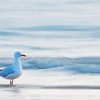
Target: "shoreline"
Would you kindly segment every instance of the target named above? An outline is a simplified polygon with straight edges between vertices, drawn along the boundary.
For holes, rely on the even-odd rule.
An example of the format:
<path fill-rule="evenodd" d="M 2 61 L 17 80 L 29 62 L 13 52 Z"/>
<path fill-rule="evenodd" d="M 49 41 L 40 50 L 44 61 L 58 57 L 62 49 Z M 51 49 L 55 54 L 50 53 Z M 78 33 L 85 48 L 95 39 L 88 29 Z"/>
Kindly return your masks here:
<path fill-rule="evenodd" d="M 16 79 L 13 86 L 10 86 L 8 80 L 7 80 L 0 78 L 0 100 L 16 100 L 20 99 L 29 100 L 73 100 L 78 99 L 76 100 L 81 100 L 81 98 L 85 98 L 85 100 L 95 100 L 100 99 L 100 94 L 99 96 L 100 90 L 100 83 L 96 84 L 95 83 L 99 82 L 100 76 L 95 76 L 97 75 L 92 76 L 84 75 L 77 75 L 63 74 L 58 72 L 54 73 L 42 71 L 24 70 L 23 73 L 22 77 L 21 77 L 18 79 Z M 93 82 L 90 84 L 88 83 Z M 89 80 L 88 81 L 88 82 L 85 81 Z M 61 83 L 56 83 L 59 82 Z"/>

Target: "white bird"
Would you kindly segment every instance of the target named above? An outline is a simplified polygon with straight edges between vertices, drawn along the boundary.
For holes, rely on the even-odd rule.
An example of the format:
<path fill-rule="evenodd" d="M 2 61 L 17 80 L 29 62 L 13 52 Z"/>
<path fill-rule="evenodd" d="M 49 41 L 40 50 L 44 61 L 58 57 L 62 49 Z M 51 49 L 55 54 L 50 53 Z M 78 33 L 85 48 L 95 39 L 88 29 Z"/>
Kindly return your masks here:
<path fill-rule="evenodd" d="M 15 79 L 21 76 L 22 72 L 22 66 L 20 61 L 20 57 L 23 56 L 27 56 L 25 55 L 24 55 L 19 52 L 15 52 L 14 57 L 14 58 L 12 66 L 9 66 L 1 70 L 0 71 L 0 76 L 6 79 L 9 79 L 10 81 L 10 85 L 14 85 L 13 84 L 14 79 Z"/>

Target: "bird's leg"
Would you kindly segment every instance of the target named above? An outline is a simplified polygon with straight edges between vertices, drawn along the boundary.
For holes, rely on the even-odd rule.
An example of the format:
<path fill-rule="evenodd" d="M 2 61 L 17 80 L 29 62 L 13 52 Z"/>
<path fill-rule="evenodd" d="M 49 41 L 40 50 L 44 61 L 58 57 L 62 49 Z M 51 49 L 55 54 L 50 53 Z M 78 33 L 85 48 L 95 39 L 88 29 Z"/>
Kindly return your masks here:
<path fill-rule="evenodd" d="M 10 85 L 12 85 L 12 80 L 10 78 Z"/>
<path fill-rule="evenodd" d="M 12 79 L 12 86 L 13 84 L 13 80 L 15 79 Z"/>
<path fill-rule="evenodd" d="M 13 79 L 10 79 L 10 85 L 13 85 Z"/>

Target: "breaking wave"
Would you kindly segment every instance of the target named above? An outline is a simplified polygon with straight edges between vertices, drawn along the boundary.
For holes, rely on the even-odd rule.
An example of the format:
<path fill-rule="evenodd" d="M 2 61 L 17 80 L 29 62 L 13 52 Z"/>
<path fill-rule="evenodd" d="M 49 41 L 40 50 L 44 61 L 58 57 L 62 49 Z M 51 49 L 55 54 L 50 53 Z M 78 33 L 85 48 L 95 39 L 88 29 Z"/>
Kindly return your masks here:
<path fill-rule="evenodd" d="M 95 74 L 99 74 L 100 72 L 100 58 L 98 57 L 91 57 L 75 58 L 76 59 L 68 58 L 52 58 L 42 57 L 38 58 L 40 57 L 37 57 L 33 58 L 27 58 L 22 61 L 23 69 L 28 70 L 28 69 L 35 70 L 48 69 L 48 70 L 52 68 L 52 71 L 54 67 L 54 71 L 58 71 L 59 69 L 59 71 L 70 72 L 76 74 L 74 73 L 78 74 L 82 74 L 81 73 L 83 74 L 88 73 L 93 74 L 91 73 Z M 12 62 L 12 59 L 10 58 L 1 58 L 0 61 L 0 66 L 10 66 Z"/>

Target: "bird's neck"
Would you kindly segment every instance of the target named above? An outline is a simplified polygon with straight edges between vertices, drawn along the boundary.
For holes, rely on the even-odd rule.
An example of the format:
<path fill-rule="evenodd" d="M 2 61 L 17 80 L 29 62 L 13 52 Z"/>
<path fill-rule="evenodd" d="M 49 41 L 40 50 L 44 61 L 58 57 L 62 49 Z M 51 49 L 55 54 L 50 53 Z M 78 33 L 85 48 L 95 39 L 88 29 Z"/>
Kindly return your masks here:
<path fill-rule="evenodd" d="M 22 68 L 20 60 L 20 58 L 14 57 L 13 65 L 17 67 L 18 69 L 18 67 L 21 68 Z"/>

